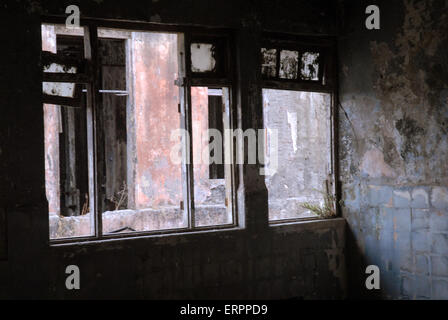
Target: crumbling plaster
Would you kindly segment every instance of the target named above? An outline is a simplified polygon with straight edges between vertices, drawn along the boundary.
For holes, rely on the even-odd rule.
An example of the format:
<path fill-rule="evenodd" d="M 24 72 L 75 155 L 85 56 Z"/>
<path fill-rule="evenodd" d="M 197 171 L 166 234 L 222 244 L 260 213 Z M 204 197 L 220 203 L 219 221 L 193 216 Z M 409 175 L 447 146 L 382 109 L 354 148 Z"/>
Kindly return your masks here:
<path fill-rule="evenodd" d="M 345 3 L 342 19 L 343 27 L 340 39 L 340 148 L 341 176 L 344 205 L 343 212 L 349 223 L 349 252 L 348 259 L 349 271 L 359 275 L 350 279 L 351 294 L 363 293 L 367 297 L 376 297 L 410 299 L 448 298 L 448 278 L 445 246 L 448 245 L 447 224 L 437 224 L 448 219 L 448 198 L 438 195 L 441 189 L 445 196 L 448 185 L 448 63 L 448 39 L 446 29 L 448 22 L 448 3 L 444 1 L 401 1 L 376 1 L 381 10 L 381 29 L 371 31 L 364 28 L 364 17 L 357 14 L 370 3 L 349 1 Z M 378 264 L 382 273 L 383 288 L 379 293 L 367 292 L 363 286 L 364 271 L 367 264 Z"/>

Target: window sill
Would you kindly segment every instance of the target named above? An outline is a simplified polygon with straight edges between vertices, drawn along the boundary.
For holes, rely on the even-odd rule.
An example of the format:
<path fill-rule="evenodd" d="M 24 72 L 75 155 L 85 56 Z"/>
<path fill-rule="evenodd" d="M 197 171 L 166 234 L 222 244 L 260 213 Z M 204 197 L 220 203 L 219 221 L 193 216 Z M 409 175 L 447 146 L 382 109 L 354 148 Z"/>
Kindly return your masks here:
<path fill-rule="evenodd" d="M 295 232 L 303 230 L 313 230 L 335 228 L 344 228 L 346 222 L 344 218 L 338 217 L 339 218 L 325 219 L 317 219 L 319 218 L 294 221 L 288 221 L 284 222 L 278 221 L 269 225 L 273 230 L 273 231 L 282 233 L 285 232 Z"/>
<path fill-rule="evenodd" d="M 190 237 L 215 234 L 215 235 L 222 234 L 232 234 L 246 229 L 236 226 L 232 226 L 225 228 L 208 228 L 189 230 L 188 231 L 182 230 L 170 232 L 161 232 L 157 233 L 151 232 L 135 234 L 123 234 L 122 236 L 108 237 L 107 236 L 101 239 L 92 238 L 76 239 L 72 239 L 50 240 L 50 248 L 54 248 L 72 246 L 85 246 L 105 244 L 117 244 L 128 243 L 131 241 L 142 241 L 146 240 L 151 241 L 176 241 L 182 239 L 183 241 L 186 237 Z"/>
<path fill-rule="evenodd" d="M 130 244 L 134 241 L 151 241 L 157 243 L 169 243 L 188 240 L 209 235 L 228 236 L 232 237 L 236 234 L 248 230 L 242 227 L 234 226 L 232 227 L 217 229 L 210 228 L 206 229 L 198 229 L 191 231 L 179 230 L 178 232 L 164 233 L 148 233 L 135 235 L 133 234 L 124 234 L 120 237 L 107 237 L 100 239 L 94 239 L 90 238 L 82 239 L 73 239 L 54 241 L 50 241 L 50 248 L 69 247 L 81 247 L 103 245 L 125 245 Z M 311 219 L 299 221 L 277 222 L 268 226 L 275 233 L 282 233 L 299 232 L 330 229 L 344 230 L 346 222 L 344 218 L 335 218 L 333 219 Z"/>

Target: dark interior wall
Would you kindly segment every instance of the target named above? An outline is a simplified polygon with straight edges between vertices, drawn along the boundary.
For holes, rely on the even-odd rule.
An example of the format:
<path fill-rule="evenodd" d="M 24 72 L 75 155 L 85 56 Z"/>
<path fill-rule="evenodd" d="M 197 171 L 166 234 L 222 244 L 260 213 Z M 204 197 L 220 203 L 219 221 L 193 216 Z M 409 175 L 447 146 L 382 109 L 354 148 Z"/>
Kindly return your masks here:
<path fill-rule="evenodd" d="M 240 172 L 239 207 L 245 229 L 163 237 L 157 237 L 55 247 L 48 244 L 48 212 L 44 186 L 44 148 L 40 53 L 41 49 L 40 14 L 64 14 L 66 5 L 78 3 L 84 16 L 158 22 L 230 27 L 235 29 L 238 67 L 237 109 L 242 116 L 239 124 L 244 129 L 262 127 L 261 93 L 258 58 L 261 30 L 313 34 L 333 34 L 337 31 L 335 1 L 154 1 L 75 1 L 10 1 L 2 4 L 0 14 L 2 41 L 0 72 L 0 89 L 2 100 L 2 114 L 0 118 L 0 212 L 5 212 L 7 219 L 7 253 L 0 257 L 0 298 L 276 298 L 341 298 L 345 296 L 345 222 L 341 219 L 316 223 L 308 223 L 279 227 L 267 227 L 267 196 L 263 177 L 258 176 L 259 168 L 255 165 L 244 166 Z M 81 290 L 69 291 L 65 289 L 65 267 L 70 264 L 79 265 L 81 272 Z"/>
<path fill-rule="evenodd" d="M 356 297 L 379 297 L 401 299 L 448 299 L 448 293 L 448 53 L 448 2 L 443 0 L 425 1 L 398 0 L 394 1 L 346 1 L 341 19 L 342 27 L 339 46 L 340 72 L 340 140 L 342 187 L 345 204 L 343 212 L 349 226 L 347 236 L 348 249 L 347 261 L 350 295 Z M 379 266 L 381 271 L 381 291 L 375 293 L 366 291 L 364 285 L 366 266 L 371 264 Z M 376 3 L 381 9 L 381 29 L 369 31 L 364 26 L 367 15 L 363 14 L 367 5 Z"/>

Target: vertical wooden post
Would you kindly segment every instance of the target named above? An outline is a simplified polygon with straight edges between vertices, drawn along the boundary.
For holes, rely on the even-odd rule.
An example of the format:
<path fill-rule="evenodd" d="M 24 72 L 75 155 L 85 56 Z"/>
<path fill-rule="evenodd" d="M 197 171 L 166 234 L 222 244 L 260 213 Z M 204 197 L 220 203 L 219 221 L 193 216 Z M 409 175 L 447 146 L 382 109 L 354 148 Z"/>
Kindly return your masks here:
<path fill-rule="evenodd" d="M 96 148 L 97 144 L 97 125 L 96 121 L 97 111 L 97 104 L 99 100 L 99 89 L 100 73 L 98 61 L 98 35 L 96 26 L 91 24 L 84 27 L 84 54 L 85 58 L 89 63 L 89 72 L 91 76 L 91 81 L 87 86 L 87 124 L 88 148 L 89 188 L 90 210 L 92 221 L 92 227 L 94 230 L 96 237 L 101 238 L 102 234 L 102 215 L 101 210 L 99 210 L 97 198 L 98 194 L 98 187 L 96 170 L 97 166 L 96 160 L 97 156 Z"/>
<path fill-rule="evenodd" d="M 188 228 L 194 228 L 195 224 L 194 211 L 194 193 L 193 170 L 192 136 L 191 119 L 191 95 L 190 84 L 187 75 L 187 66 L 188 64 L 186 60 L 189 51 L 185 44 L 188 43 L 186 34 L 178 34 L 178 66 L 179 70 L 178 75 L 180 114 L 181 128 L 183 131 L 188 133 L 183 141 L 182 164 L 182 172 L 183 200 L 184 219 L 188 220 Z"/>
<path fill-rule="evenodd" d="M 225 199 L 227 218 L 232 220 L 231 223 L 235 224 L 237 219 L 236 214 L 236 208 L 234 198 L 235 194 L 234 167 L 233 155 L 234 151 L 233 144 L 233 136 L 230 130 L 232 129 L 231 119 L 232 105 L 232 99 L 229 88 L 223 86 L 222 91 L 222 95 L 223 111 L 222 115 L 223 127 L 223 139 L 224 149 L 223 154 L 225 186 L 225 193 L 226 199 Z"/>

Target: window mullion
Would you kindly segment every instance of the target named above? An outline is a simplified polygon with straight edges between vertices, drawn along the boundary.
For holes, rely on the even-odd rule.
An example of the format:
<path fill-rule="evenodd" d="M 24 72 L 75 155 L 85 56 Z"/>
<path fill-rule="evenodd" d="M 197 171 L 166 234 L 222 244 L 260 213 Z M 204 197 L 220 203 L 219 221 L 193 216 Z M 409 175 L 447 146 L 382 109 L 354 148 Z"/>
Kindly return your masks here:
<path fill-rule="evenodd" d="M 193 151 L 193 135 L 192 116 L 191 81 L 191 49 L 190 45 L 191 39 L 191 34 L 187 32 L 183 34 L 183 45 L 178 47 L 183 49 L 185 53 L 183 56 L 184 60 L 181 66 L 183 69 L 182 77 L 183 75 L 184 101 L 184 109 L 185 113 L 184 121 L 185 129 L 188 133 L 187 137 L 188 137 L 186 146 L 186 164 L 185 168 L 186 172 L 184 184 L 186 185 L 186 207 L 188 211 L 188 225 L 190 229 L 195 229 L 195 211 L 194 188 L 194 174 Z"/>
<path fill-rule="evenodd" d="M 188 78 L 186 78 L 185 89 L 185 107 L 186 115 L 185 119 L 186 129 L 188 133 L 189 139 L 189 143 L 187 144 L 188 152 L 187 151 L 188 161 L 186 167 L 187 170 L 186 181 L 188 193 L 188 200 L 187 204 L 189 211 L 189 227 L 194 230 L 195 226 L 195 216 L 194 193 L 194 174 L 193 151 L 193 133 L 192 126 L 191 93 L 191 87 L 190 82 Z"/>
<path fill-rule="evenodd" d="M 184 39 L 188 36 L 185 34 L 178 34 L 178 65 L 179 71 L 177 83 L 179 86 L 179 109 L 181 126 L 180 126 L 184 134 L 182 144 L 182 178 L 183 200 L 181 207 L 184 213 L 184 218 L 188 223 L 188 228 L 194 228 L 194 204 L 193 181 L 193 165 L 192 160 L 193 156 L 192 149 L 192 132 L 191 109 L 191 85 L 187 75 L 187 58 L 189 55 L 189 51 L 185 44 L 189 42 Z"/>
<path fill-rule="evenodd" d="M 237 218 L 235 214 L 234 201 L 234 176 L 233 153 L 233 144 L 231 119 L 231 112 L 232 108 L 231 101 L 230 88 L 226 87 L 222 88 L 223 96 L 223 115 L 222 113 L 224 127 L 223 134 L 224 151 L 223 158 L 225 175 L 224 173 L 225 181 L 225 185 L 226 195 L 225 202 L 227 214 L 232 217 L 233 224 L 235 223 Z"/>
<path fill-rule="evenodd" d="M 84 27 L 84 54 L 85 58 L 89 63 L 89 70 L 91 78 L 91 82 L 87 86 L 87 112 L 88 144 L 89 186 L 89 190 L 90 210 L 93 211 L 92 218 L 94 220 L 93 227 L 95 230 L 95 235 L 98 239 L 102 237 L 102 216 L 98 204 L 98 190 L 97 157 L 97 126 L 98 124 L 96 120 L 97 116 L 97 105 L 99 101 L 99 76 L 100 76 L 98 64 L 98 38 L 97 27 L 94 25 L 89 25 Z"/>

